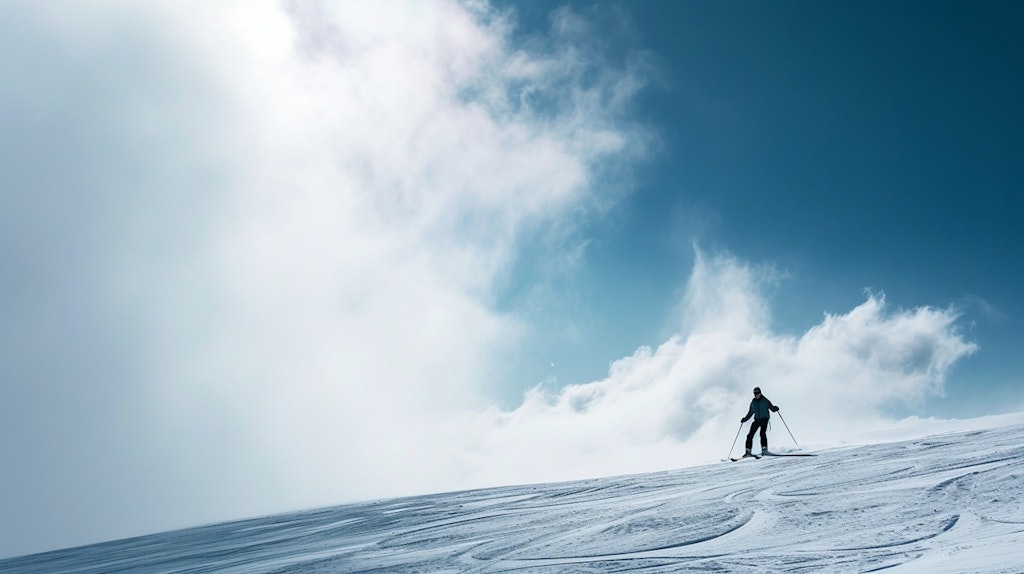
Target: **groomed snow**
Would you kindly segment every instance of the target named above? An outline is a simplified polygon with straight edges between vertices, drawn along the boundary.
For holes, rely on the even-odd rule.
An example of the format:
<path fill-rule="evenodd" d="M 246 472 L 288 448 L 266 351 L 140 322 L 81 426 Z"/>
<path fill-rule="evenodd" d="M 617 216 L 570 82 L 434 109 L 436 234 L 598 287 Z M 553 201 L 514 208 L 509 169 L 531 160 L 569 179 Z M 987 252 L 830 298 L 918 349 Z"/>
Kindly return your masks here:
<path fill-rule="evenodd" d="M 388 500 L 222 524 L 1 561 L 0 571 L 13 573 L 336 572 L 803 572 L 1024 572 L 1024 424 L 963 431 L 914 440 L 825 450 L 812 457 L 750 459 L 658 473 L 553 484 L 507 487 Z"/>

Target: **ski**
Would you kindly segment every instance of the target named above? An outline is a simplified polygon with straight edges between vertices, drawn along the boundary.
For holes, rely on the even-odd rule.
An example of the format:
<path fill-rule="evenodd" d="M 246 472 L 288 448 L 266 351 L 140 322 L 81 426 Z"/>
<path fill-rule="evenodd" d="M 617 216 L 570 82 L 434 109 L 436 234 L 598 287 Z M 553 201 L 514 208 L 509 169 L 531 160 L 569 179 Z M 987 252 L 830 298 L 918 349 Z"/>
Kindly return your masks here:
<path fill-rule="evenodd" d="M 762 457 L 759 455 L 751 454 L 735 458 L 730 458 L 731 461 L 736 462 L 743 459 L 748 458 L 760 459 Z"/>
<path fill-rule="evenodd" d="M 786 457 L 812 457 L 817 455 L 808 453 L 774 453 L 769 452 L 760 456 Z"/>

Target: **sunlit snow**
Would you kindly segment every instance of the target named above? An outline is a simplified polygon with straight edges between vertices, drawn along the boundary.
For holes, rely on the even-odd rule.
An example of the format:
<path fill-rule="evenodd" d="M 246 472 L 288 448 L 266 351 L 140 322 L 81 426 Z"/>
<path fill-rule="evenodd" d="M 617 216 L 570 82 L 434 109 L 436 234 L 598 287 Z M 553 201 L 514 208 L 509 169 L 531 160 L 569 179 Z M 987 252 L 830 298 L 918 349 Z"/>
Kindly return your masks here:
<path fill-rule="evenodd" d="M 859 572 L 1023 572 L 1024 563 L 1024 425 L 954 431 L 914 440 L 824 450 L 811 457 L 749 459 L 657 473 L 552 484 L 515 486 L 378 501 L 221 524 L 0 561 L 0 571 L 13 573 L 206 572 L 244 573 L 411 572 L 787 572 L 810 571 Z"/>

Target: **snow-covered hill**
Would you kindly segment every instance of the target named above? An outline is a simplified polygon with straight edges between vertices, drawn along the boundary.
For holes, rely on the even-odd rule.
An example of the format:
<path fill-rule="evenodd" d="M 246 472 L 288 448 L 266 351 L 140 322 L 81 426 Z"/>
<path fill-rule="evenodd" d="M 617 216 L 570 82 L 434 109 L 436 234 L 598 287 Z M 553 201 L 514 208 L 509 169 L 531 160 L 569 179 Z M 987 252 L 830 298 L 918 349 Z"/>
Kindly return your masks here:
<path fill-rule="evenodd" d="M 814 457 L 764 458 L 649 474 L 554 484 L 508 487 L 380 501 L 209 526 L 0 561 L 0 571 L 16 573 L 329 572 L 791 572 L 808 571 L 859 572 L 1024 572 L 1024 425 L 931 436 L 920 440 L 827 450 Z"/>

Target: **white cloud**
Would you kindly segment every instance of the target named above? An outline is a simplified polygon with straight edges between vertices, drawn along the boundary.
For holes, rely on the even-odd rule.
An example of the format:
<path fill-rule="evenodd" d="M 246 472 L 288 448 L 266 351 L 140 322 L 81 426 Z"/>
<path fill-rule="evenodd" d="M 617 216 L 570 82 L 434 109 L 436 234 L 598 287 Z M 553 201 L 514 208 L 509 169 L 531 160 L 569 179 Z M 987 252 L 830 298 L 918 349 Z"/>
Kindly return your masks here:
<path fill-rule="evenodd" d="M 444 485 L 451 479 L 434 421 L 484 405 L 525 325 L 516 316 L 494 309 L 520 241 L 573 223 L 582 212 L 606 207 L 624 187 L 606 178 L 608 168 L 641 157 L 648 137 L 620 114 L 643 81 L 634 69 L 614 69 L 579 46 L 585 37 L 570 11 L 560 11 L 548 39 L 515 40 L 511 18 L 481 2 L 394 0 L 378 2 L 79 2 L 70 14 L 58 2 L 4 7 L 3 115 L 19 119 L 0 141 L 25 158 L 4 161 L 5 201 L 27 207 L 0 214 L 4 237 L 34 253 L 4 251 L 4 257 L 53 273 L 27 271 L 17 293 L 5 291 L 11 310 L 5 334 L 23 350 L 5 360 L 5 403 L 60 405 L 63 422 L 39 434 L 33 408 L 6 418 L 5 459 L 23 461 L 17 485 L 84 470 L 63 452 L 102 452 L 105 463 L 85 472 L 66 516 L 36 511 L 22 538 L 58 524 L 78 536 L 108 536 Z M 57 479 L 21 491 L 20 501 L 1 499 L 6 516 L 29 513 L 61 488 Z M 88 518 L 113 507 L 136 509 L 96 522 Z M 77 363 L 66 357 L 93 344 L 102 348 Z M 28 148 L 41 133 L 56 136 Z M 40 313 L 58 303 L 65 312 Z"/>
<path fill-rule="evenodd" d="M 528 392 L 521 407 L 509 412 L 491 411 L 474 420 L 473 446 L 482 456 L 468 464 L 481 482 L 554 480 L 672 468 L 687 464 L 715 461 L 725 456 L 756 385 L 779 405 L 802 447 L 839 442 L 852 435 L 897 424 L 899 407 L 917 407 L 925 397 L 941 393 L 943 382 L 954 362 L 973 353 L 977 346 L 964 340 L 956 327 L 957 311 L 950 309 L 889 310 L 880 295 L 869 295 L 866 301 L 844 315 L 831 315 L 799 337 L 771 333 L 764 291 L 777 280 L 774 270 L 753 268 L 728 255 L 709 257 L 699 252 L 684 298 L 683 323 L 687 327 L 654 350 L 645 348 L 613 364 L 606 379 L 553 392 Z M 793 448 L 792 440 L 777 416 L 771 444 Z"/>
<path fill-rule="evenodd" d="M 284 504 L 311 504 L 410 486 L 408 468 L 432 484 L 443 484 L 450 474 L 434 464 L 435 437 L 424 433 L 424 425 L 450 411 L 480 405 L 502 357 L 523 330 L 516 317 L 496 312 L 490 305 L 523 233 L 539 225 L 557 225 L 570 211 L 595 203 L 614 186 L 596 186 L 590 179 L 597 163 L 636 155 L 626 147 L 643 147 L 643 134 L 616 119 L 624 85 L 638 84 L 627 71 L 610 71 L 575 50 L 527 51 L 511 43 L 509 22 L 483 5 L 467 8 L 451 1 L 331 4 L 290 3 L 286 13 L 267 6 L 219 5 L 199 28 L 185 25 L 226 113 L 210 130 L 234 165 L 216 232 L 198 254 L 199 288 L 212 303 L 194 308 L 194 292 L 175 289 L 162 294 L 167 354 L 159 368 L 165 404 L 184 409 L 198 395 L 213 403 L 210 417 L 226 416 L 246 427 L 259 471 L 303 486 L 303 495 Z M 542 97 L 560 104 L 553 109 L 535 110 L 528 101 Z M 171 20 L 193 20 L 192 9 L 170 8 Z M 181 433 L 206 432 L 183 418 Z M 187 341 L 193 354 L 182 355 L 182 341 Z M 580 80 L 591 71 L 599 80 Z"/>
<path fill-rule="evenodd" d="M 132 24 L 158 29 L 159 49 L 170 50 L 196 78 L 163 94 L 125 95 L 129 108 L 154 114 L 174 110 L 175 150 L 153 149 L 181 157 L 180 147 L 199 155 L 182 159 L 184 171 L 211 167 L 210 182 L 199 182 L 200 213 L 173 213 L 190 233 L 170 250 L 140 224 L 117 244 L 98 247 L 97 258 L 117 260 L 106 279 L 122 306 L 142 318 L 146 361 L 134 384 L 144 389 L 147 428 L 130 428 L 155 440 L 154 472 L 165 473 L 177 515 L 196 521 L 315 505 L 373 495 L 445 486 L 452 475 L 439 461 L 434 421 L 483 404 L 508 352 L 524 331 L 517 317 L 497 312 L 492 304 L 522 235 L 541 226 L 562 225 L 573 211 L 606 203 L 616 186 L 592 181 L 596 164 L 637 156 L 645 134 L 617 118 L 625 93 L 639 84 L 629 70 L 610 70 L 571 47 L 572 39 L 553 38 L 549 47 L 516 47 L 508 20 L 484 6 L 450 2 L 312 3 L 172 3 L 118 7 Z M 139 122 L 105 110 L 136 136 Z M 151 210 L 130 215 L 155 223 L 167 212 Z M 97 486 L 99 500 L 122 495 Z M 559 102 L 556 108 L 537 109 L 539 101 Z M 153 129 L 163 138 L 166 119 Z M 195 183 L 175 173 L 174 183 Z M 188 469 L 205 469 L 200 481 Z"/>

